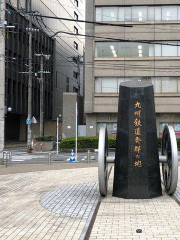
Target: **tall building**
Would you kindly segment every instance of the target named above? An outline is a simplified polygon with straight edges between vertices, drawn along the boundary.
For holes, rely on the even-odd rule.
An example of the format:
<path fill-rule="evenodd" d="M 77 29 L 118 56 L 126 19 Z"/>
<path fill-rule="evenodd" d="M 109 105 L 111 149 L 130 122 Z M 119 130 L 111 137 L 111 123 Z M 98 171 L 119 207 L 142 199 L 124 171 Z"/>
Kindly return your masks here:
<path fill-rule="evenodd" d="M 44 124 L 44 131 L 45 135 L 56 135 L 56 119 L 60 116 L 60 128 L 59 135 L 62 135 L 63 103 L 63 92 L 77 92 L 83 97 L 83 69 L 82 65 L 84 48 L 84 40 L 80 37 L 73 35 L 67 35 L 70 34 L 84 33 L 84 24 L 69 20 L 79 20 L 84 19 L 84 0 L 60 0 L 56 1 L 46 0 L 43 1 L 31 0 L 31 10 L 40 15 L 50 16 L 60 18 L 68 18 L 69 21 L 58 19 L 51 19 L 43 17 L 33 17 L 33 27 L 40 30 L 33 33 L 32 47 L 33 55 L 33 101 L 32 105 L 33 111 L 33 115 L 38 120 L 38 124 L 33 124 L 32 129 L 32 137 L 39 134 L 39 117 L 40 95 L 39 85 L 40 69 L 40 58 L 36 57 L 35 54 L 47 54 L 51 55 L 49 61 L 44 61 L 44 72 L 51 72 L 48 74 L 44 73 L 44 115 L 45 119 Z M 12 108 L 12 111 L 6 115 L 6 140 L 26 140 L 27 132 L 26 124 L 28 95 L 28 74 L 24 74 L 28 71 L 28 23 L 28 15 L 23 15 L 30 11 L 29 6 L 29 0 L 11 0 L 6 3 L 7 8 L 6 15 L 6 19 L 9 25 L 14 25 L 16 29 L 7 32 L 6 45 L 6 106 Z M 68 33 L 61 33 L 62 31 Z"/>
<path fill-rule="evenodd" d="M 74 35 L 68 35 L 71 34 L 84 33 L 84 23 L 73 21 L 69 21 L 72 20 L 84 20 L 85 10 L 84 12 L 85 4 L 84 0 L 62 0 L 54 1 L 47 0 L 43 1 L 32 0 L 32 10 L 40 13 L 44 15 L 63 18 L 70 19 L 70 20 L 52 19 L 44 18 L 38 20 L 42 28 L 51 36 L 60 31 L 58 34 L 53 37 L 55 41 L 55 48 L 54 71 L 53 98 L 53 119 L 55 119 L 60 115 L 60 120 L 62 123 L 63 113 L 63 92 L 78 92 L 83 97 L 83 65 L 80 63 L 83 61 L 84 45 L 84 40 L 82 37 Z M 69 34 L 61 33 L 63 32 L 67 32 Z"/>
<path fill-rule="evenodd" d="M 93 0 L 91 1 L 86 1 L 86 20 L 123 25 L 125 26 L 102 26 L 95 24 L 86 24 L 86 34 L 90 35 L 94 35 L 94 39 L 87 38 L 85 44 L 86 49 L 85 58 L 85 107 L 87 130 L 87 135 L 92 136 L 97 135 L 101 126 L 106 124 L 109 135 L 115 135 L 117 128 L 118 97 L 119 87 L 119 83 L 126 81 L 151 81 L 154 86 L 157 123 L 158 136 L 161 136 L 163 127 L 166 123 L 174 127 L 177 136 L 180 135 L 180 45 L 180 15 L 180 8 L 178 0 L 167 1 L 161 0 L 148 0 L 144 1 L 140 0 Z"/>
<path fill-rule="evenodd" d="M 28 20 L 23 15 L 12 3 L 6 3 L 6 20 L 9 26 L 15 26 L 12 29 L 6 30 L 5 51 L 5 106 L 12 109 L 12 111 L 5 114 L 5 141 L 25 141 L 27 136 L 26 122 L 28 111 L 28 74 L 29 54 L 28 49 L 29 41 Z M 39 30 L 32 33 L 32 82 L 32 114 L 38 121 L 38 123 L 32 126 L 33 135 L 39 135 L 39 125 L 40 103 L 40 58 L 35 55 L 37 53 L 43 53 L 51 56 L 48 61 L 44 59 L 44 72 L 50 72 L 47 74 L 43 73 L 44 83 L 44 102 L 45 106 L 44 110 L 45 126 L 45 134 L 51 134 L 47 126 L 51 126 L 52 118 L 53 96 L 53 69 L 54 47 L 54 40 L 48 36 L 45 32 L 40 30 L 33 23 L 33 29 Z"/>

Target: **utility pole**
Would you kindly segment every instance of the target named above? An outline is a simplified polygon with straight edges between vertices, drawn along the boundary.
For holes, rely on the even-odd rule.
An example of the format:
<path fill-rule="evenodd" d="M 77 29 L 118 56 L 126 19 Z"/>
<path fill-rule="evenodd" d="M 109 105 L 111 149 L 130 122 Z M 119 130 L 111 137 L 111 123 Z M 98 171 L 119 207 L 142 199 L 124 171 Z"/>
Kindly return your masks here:
<path fill-rule="evenodd" d="M 80 63 L 81 57 L 79 54 L 77 57 L 77 62 L 78 76 L 78 93 L 80 96 Z"/>
<path fill-rule="evenodd" d="M 77 78 L 78 76 L 77 81 L 78 89 L 78 93 L 80 96 L 80 84 L 81 86 L 80 79 L 80 72 L 81 68 L 80 70 L 81 57 L 83 56 L 79 55 L 78 56 L 74 56 L 73 59 L 73 60 L 77 65 L 77 74 L 78 74 Z"/>
<path fill-rule="evenodd" d="M 4 25 L 5 19 L 5 0 L 0 0 L 0 77 L 0 104 L 4 109 L 5 103 L 5 35 L 4 33 L 5 29 Z M 0 111 L 0 159 L 4 158 L 3 157 L 3 153 L 2 152 L 4 149 L 4 140 L 5 136 L 4 132 L 5 128 L 5 124 L 4 111 Z"/>
<path fill-rule="evenodd" d="M 47 61 L 48 59 L 49 61 L 50 55 L 46 55 L 42 53 L 40 54 L 35 54 L 36 57 L 40 57 L 40 72 L 39 70 L 40 76 L 40 137 L 44 136 L 44 81 L 43 74 L 50 74 L 50 72 L 46 71 L 44 71 L 44 57 Z"/>
<path fill-rule="evenodd" d="M 31 147 L 32 129 L 32 125 L 31 121 L 32 115 L 32 30 L 31 32 L 32 26 L 32 16 L 33 15 L 29 14 L 29 30 L 30 28 L 29 35 L 29 61 L 28 65 L 29 69 L 28 86 L 28 119 L 30 119 L 28 126 L 27 137 L 27 152 L 31 152 Z M 28 0 L 29 6 L 29 12 L 31 12 L 31 0 Z"/>
<path fill-rule="evenodd" d="M 41 54 L 41 62 L 40 66 L 41 64 L 40 71 L 40 137 L 44 136 L 44 86 L 43 71 L 44 70 L 43 67 L 43 54 Z"/>

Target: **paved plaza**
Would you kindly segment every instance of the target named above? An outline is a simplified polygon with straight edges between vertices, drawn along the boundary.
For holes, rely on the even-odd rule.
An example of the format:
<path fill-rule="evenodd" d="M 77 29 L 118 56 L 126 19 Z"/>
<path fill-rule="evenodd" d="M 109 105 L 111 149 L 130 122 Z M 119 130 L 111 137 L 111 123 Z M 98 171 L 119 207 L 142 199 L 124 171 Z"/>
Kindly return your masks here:
<path fill-rule="evenodd" d="M 98 179 L 98 171 L 97 166 L 90 166 L 84 165 L 73 164 L 65 166 L 69 169 L 54 170 L 40 169 L 43 171 L 27 172 L 27 165 L 23 173 L 15 172 L 14 168 L 13 174 L 9 174 L 7 169 L 0 177 L 0 239 L 5 240 L 23 240 L 27 239 L 31 240 L 36 239 L 52 240 L 57 239 L 63 240 L 88 239 L 87 234 L 91 227 L 92 219 L 99 202 Z M 164 191 L 162 197 L 149 200 L 125 200 L 112 197 L 113 170 L 109 180 L 109 189 L 108 196 L 102 199 L 94 223 L 89 239 L 119 239 L 132 240 L 136 239 L 147 240 L 153 239 L 158 240 L 180 240 L 180 208 L 175 198 L 179 199 L 180 193 L 179 185 L 175 197 L 168 197 Z M 142 232 L 140 233 L 136 232 L 139 228 Z M 1 173 L 4 168 L 0 168 Z"/>

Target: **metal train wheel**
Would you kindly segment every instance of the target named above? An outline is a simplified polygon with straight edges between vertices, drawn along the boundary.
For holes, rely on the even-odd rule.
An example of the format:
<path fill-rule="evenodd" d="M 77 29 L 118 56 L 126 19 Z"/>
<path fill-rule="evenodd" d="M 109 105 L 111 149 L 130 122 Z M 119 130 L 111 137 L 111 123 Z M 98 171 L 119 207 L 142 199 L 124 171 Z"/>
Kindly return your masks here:
<path fill-rule="evenodd" d="M 108 172 L 106 159 L 108 155 L 108 137 L 107 130 L 105 127 L 101 127 L 99 134 L 99 139 L 98 156 L 98 171 L 99 185 L 99 189 L 101 196 L 106 196 L 107 194 L 108 175 Z"/>
<path fill-rule="evenodd" d="M 163 132 L 162 143 L 162 155 L 166 155 L 167 159 L 167 161 L 166 163 L 162 163 L 162 168 L 164 184 L 166 191 L 169 195 L 171 195 L 175 193 L 177 185 L 178 177 L 178 155 L 177 142 L 175 134 L 173 127 L 165 125 Z"/>

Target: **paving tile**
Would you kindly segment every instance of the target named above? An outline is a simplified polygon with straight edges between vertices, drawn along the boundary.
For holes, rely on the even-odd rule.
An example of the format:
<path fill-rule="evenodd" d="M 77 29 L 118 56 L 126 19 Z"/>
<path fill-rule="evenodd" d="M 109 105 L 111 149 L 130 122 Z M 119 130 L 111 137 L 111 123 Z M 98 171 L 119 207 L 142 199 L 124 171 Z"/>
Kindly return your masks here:
<path fill-rule="evenodd" d="M 163 196 L 158 198 L 146 200 L 137 200 L 123 199 L 112 197 L 113 175 L 113 170 L 109 180 L 108 192 L 108 196 L 106 198 L 102 198 L 101 203 L 93 228 L 91 233 L 90 240 L 97 239 L 113 239 L 134 240 L 138 239 L 143 240 L 171 240 L 176 240 L 180 239 L 180 208 L 176 201 L 171 197 L 167 195 L 163 188 Z M 180 200 L 180 182 L 178 182 L 178 192 L 174 195 Z M 142 233 L 137 235 L 136 229 L 142 229 Z"/>
<path fill-rule="evenodd" d="M 60 240 L 67 239 L 79 239 L 92 210 L 97 202 L 98 198 L 97 168 L 86 168 L 82 169 L 69 169 L 65 170 L 25 173 L 20 174 L 4 175 L 0 175 L 0 187 L 1 191 L 0 200 L 1 213 L 0 218 L 0 239 L 9 240 L 18 239 L 39 240 L 43 239 L 47 240 L 60 239 Z"/>

